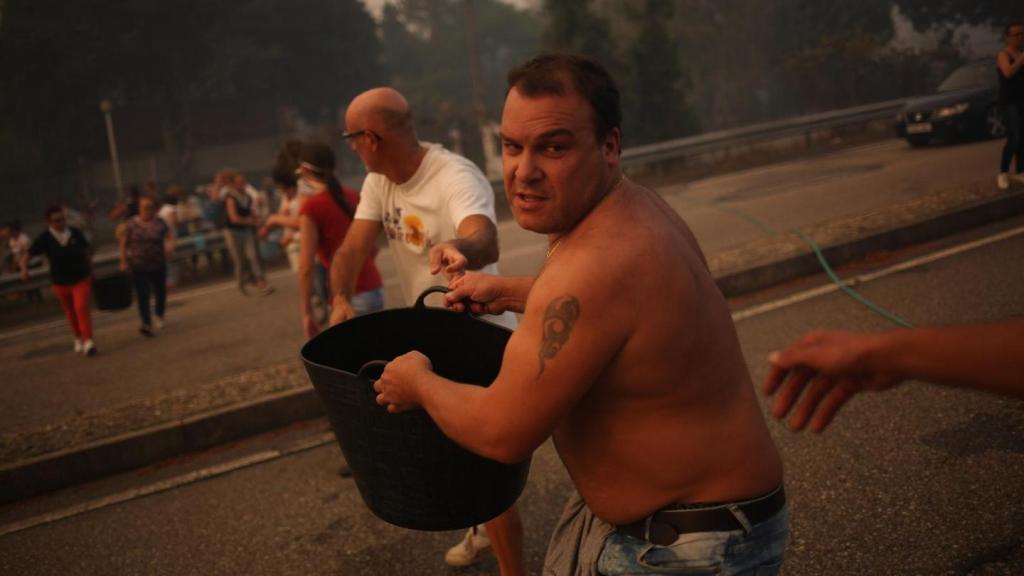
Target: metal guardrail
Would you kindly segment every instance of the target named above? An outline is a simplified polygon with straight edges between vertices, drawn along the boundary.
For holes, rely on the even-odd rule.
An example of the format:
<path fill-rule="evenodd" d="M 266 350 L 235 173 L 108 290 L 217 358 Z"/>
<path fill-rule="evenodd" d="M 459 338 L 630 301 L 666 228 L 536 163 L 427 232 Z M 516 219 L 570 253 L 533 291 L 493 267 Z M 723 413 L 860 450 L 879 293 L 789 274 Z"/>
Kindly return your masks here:
<path fill-rule="evenodd" d="M 225 246 L 223 231 L 216 230 L 179 237 L 176 241 L 174 253 L 169 256 L 169 260 L 176 262 L 187 260 L 196 254 L 209 251 L 213 252 L 222 250 Z M 28 290 L 48 287 L 50 283 L 48 265 L 30 269 L 30 276 L 28 281 L 22 281 L 19 274 L 11 273 L 0 275 L 0 295 Z M 93 255 L 93 278 L 101 278 L 113 275 L 119 272 L 119 254 L 117 249 L 108 249 Z"/>
<path fill-rule="evenodd" d="M 739 144 L 754 143 L 797 135 L 809 136 L 817 131 L 891 118 L 895 126 L 896 114 L 904 107 L 905 98 L 832 111 L 807 115 L 703 134 L 628 148 L 624 149 L 621 157 L 624 167 L 635 166 L 698 155 L 725 149 Z M 491 179 L 491 184 L 497 188 L 504 186 L 501 178 Z"/>
<path fill-rule="evenodd" d="M 782 138 L 801 134 L 809 137 L 813 132 L 889 118 L 895 120 L 895 116 L 904 105 L 904 98 L 839 110 L 802 116 L 628 148 L 623 151 L 622 160 L 624 166 L 635 166 L 692 156 L 729 148 L 738 144 L 752 143 Z M 29 282 L 22 282 L 17 274 L 0 275 L 0 294 L 49 286 L 48 267 L 30 270 Z M 201 250 L 197 249 L 195 237 L 180 238 L 172 259 L 177 261 L 186 259 L 203 250 L 220 250 L 224 244 L 223 235 L 219 230 L 202 234 L 206 246 Z M 117 272 L 119 260 L 117 251 L 98 253 L 94 258 L 94 276 L 103 277 Z M 491 181 L 492 185 L 499 189 L 504 184 L 499 178 Z"/>

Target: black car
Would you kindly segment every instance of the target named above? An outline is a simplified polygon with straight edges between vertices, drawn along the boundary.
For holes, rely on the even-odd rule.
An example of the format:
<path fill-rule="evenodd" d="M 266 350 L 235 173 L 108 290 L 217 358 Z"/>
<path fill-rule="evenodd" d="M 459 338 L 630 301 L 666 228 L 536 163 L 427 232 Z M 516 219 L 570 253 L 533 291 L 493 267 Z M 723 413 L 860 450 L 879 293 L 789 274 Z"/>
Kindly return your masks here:
<path fill-rule="evenodd" d="M 934 139 L 943 140 L 974 138 L 997 138 L 1005 135 L 1006 128 L 998 101 L 998 73 L 994 59 L 989 58 L 964 65 L 957 69 L 941 83 L 934 95 L 915 98 L 907 102 L 898 117 L 898 133 L 914 146 L 920 146 L 928 143 Z"/>

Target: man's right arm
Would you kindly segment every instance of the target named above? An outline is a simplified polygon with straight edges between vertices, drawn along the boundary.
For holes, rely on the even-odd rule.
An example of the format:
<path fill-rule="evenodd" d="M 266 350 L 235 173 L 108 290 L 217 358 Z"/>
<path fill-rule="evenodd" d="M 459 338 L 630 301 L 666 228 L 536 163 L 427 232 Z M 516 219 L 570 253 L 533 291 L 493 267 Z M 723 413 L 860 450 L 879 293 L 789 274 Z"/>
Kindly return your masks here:
<path fill-rule="evenodd" d="M 350 301 L 354 292 L 359 273 L 366 259 L 372 252 L 381 223 L 375 220 L 355 219 L 347 232 L 344 240 L 333 256 L 330 269 L 330 285 L 332 292 L 332 304 L 331 325 L 340 323 L 354 316 Z"/>
<path fill-rule="evenodd" d="M 498 315 L 508 311 L 524 314 L 527 299 L 535 281 L 535 277 L 507 277 L 475 272 L 468 272 L 462 276 L 456 278 L 449 283 L 450 292 L 444 295 L 446 305 L 456 311 L 463 311 L 467 301 L 473 314 L 489 314 Z"/>

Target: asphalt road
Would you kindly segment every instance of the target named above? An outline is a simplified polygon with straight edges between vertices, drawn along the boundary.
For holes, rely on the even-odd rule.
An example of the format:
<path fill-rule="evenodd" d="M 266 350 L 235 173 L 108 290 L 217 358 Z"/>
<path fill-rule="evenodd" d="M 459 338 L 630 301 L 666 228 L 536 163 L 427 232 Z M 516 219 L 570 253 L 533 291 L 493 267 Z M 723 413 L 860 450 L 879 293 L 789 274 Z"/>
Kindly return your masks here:
<path fill-rule="evenodd" d="M 58 318 L 0 332 L 0 376 L 6 401 L 0 404 L 0 433 L 57 425 L 68 419 L 167 393 L 187 390 L 253 369 L 295 360 L 303 340 L 298 314 L 298 299 L 294 276 L 285 271 L 271 278 L 278 291 L 269 297 L 243 297 L 228 283 L 173 293 L 167 313 L 168 327 L 154 339 L 143 339 L 137 332 L 138 321 L 134 310 L 93 315 L 100 355 L 87 359 L 74 356 L 64 319 Z M 708 255 L 764 237 L 765 231 L 729 210 L 742 210 L 780 231 L 885 208 L 896 202 L 930 192 L 969 185 L 980 180 L 992 182 L 991 166 L 1001 144 L 993 141 L 912 150 L 902 141 L 895 140 L 693 182 L 667 185 L 658 189 L 687 220 Z M 503 274 L 534 274 L 541 264 L 546 245 L 544 237 L 519 229 L 512 220 L 499 224 L 502 256 L 499 265 Z M 391 256 L 384 249 L 376 259 L 386 280 L 386 306 L 402 306 Z"/>
<path fill-rule="evenodd" d="M 337 476 L 338 448 L 323 438 L 324 424 L 315 422 L 237 445 L 0 509 L 0 534 L 12 522 L 45 513 L 82 512 L 76 515 L 0 536 L 0 573 L 7 574 L 405 574 L 496 574 L 493 559 L 471 569 L 453 570 L 442 565 L 443 550 L 458 539 L 458 533 L 421 533 L 394 528 L 375 519 L 362 504 L 352 481 Z M 857 397 L 823 435 L 795 434 L 774 422 L 770 426 L 784 459 L 794 527 L 783 573 L 790 575 L 847 574 L 1024 574 L 1024 403 L 960 390 L 910 383 L 888 393 Z M 1023 314 L 1024 220 L 1020 218 L 942 242 L 952 246 L 1002 230 L 1016 230 L 1015 236 L 860 284 L 863 295 L 916 324 L 984 321 Z M 736 322 L 754 381 L 764 377 L 766 354 L 811 328 L 882 329 L 889 323 L 842 294 L 832 293 L 754 314 Z M 538 573 L 546 542 L 569 482 L 549 443 L 536 452 L 529 484 L 520 502 L 526 528 L 526 555 L 530 573 Z M 313 447 L 197 482 L 182 476 L 224 462 L 309 441 Z M 813 279 L 744 300 L 739 309 L 781 300 L 822 281 Z M 148 496 L 135 497 L 156 481 L 184 478 L 180 486 Z M 94 498 L 115 493 L 127 498 L 121 503 L 97 507 Z M 918 255 L 921 250 L 909 250 L 879 263 L 884 265 Z"/>

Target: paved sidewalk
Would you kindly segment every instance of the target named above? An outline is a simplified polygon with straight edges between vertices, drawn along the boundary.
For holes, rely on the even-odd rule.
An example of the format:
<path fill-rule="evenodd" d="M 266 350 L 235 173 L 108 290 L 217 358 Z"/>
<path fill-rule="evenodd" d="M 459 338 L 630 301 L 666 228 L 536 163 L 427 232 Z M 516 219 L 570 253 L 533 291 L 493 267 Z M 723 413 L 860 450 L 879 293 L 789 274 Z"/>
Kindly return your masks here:
<path fill-rule="evenodd" d="M 0 358 L 8 395 L 27 402 L 0 425 L 0 503 L 117 472 L 323 414 L 296 354 L 302 339 L 297 330 L 294 278 L 290 273 L 276 273 L 277 294 L 269 298 L 225 301 L 217 294 L 231 292 L 228 284 L 174 296 L 182 308 L 188 307 L 204 321 L 227 315 L 238 322 L 218 333 L 201 322 L 184 318 L 179 329 L 190 353 L 184 362 L 148 347 L 134 334 L 133 311 L 98 318 L 108 342 L 124 343 L 121 348 L 102 352 L 98 363 L 73 369 L 67 366 L 80 358 L 64 358 L 64 340 L 33 340 L 27 337 L 45 326 L 0 335 Z M 818 271 L 817 258 L 796 231 L 818 243 L 834 266 L 873 252 L 921 242 L 1024 212 L 1024 190 L 995 191 L 993 177 L 981 168 L 997 148 L 992 142 L 936 150 L 931 156 L 903 149 L 901 142 L 865 147 L 858 156 L 834 155 L 659 189 L 670 203 L 686 217 L 704 246 L 711 269 L 729 297 L 750 292 Z M 501 223 L 502 272 L 519 275 L 537 270 L 543 258 L 544 238 L 517 229 L 512 221 Z M 390 257 L 384 250 L 377 259 L 388 282 L 388 305 L 397 306 L 398 298 Z M 166 375 L 169 369 L 189 372 L 188 358 L 195 358 L 197 371 L 204 361 L 203 377 L 182 382 Z M 892 174 L 880 158 L 911 153 L 904 173 Z M 243 342 L 253 355 L 239 358 L 226 352 L 232 342 Z M 45 370 L 65 379 L 59 383 L 38 381 L 32 370 Z M 961 166 L 947 174 L 933 174 L 949 165 L 947 158 L 960 158 Z M 920 179 L 915 164 L 928 160 L 934 165 Z M 119 388 L 112 381 L 138 379 L 138 384 Z M 70 414 L 66 395 L 81 396 Z M 856 197 L 849 196 L 849 187 L 865 191 Z M 273 341 L 274 350 L 263 351 L 268 339 Z M 793 198 L 771 197 L 774 191 Z"/>

